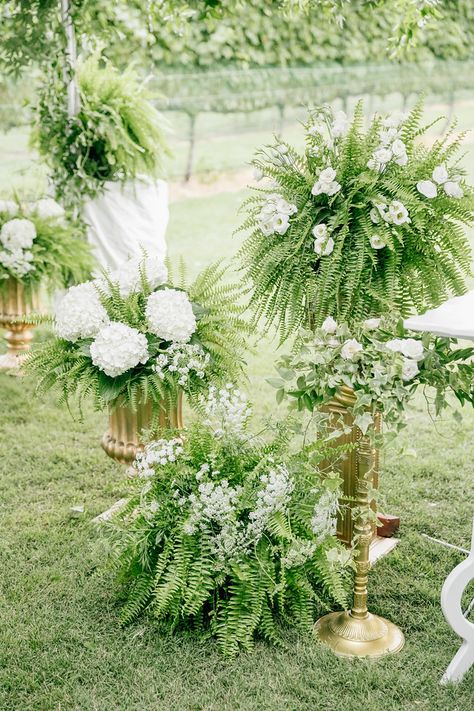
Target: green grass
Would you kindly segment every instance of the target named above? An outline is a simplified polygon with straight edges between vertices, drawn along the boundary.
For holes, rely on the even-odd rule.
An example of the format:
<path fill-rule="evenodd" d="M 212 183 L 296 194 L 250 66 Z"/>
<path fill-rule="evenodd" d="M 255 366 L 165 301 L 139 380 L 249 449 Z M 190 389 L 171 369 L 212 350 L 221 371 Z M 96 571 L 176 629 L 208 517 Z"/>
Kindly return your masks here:
<path fill-rule="evenodd" d="M 202 644 L 190 635 L 169 637 L 148 617 L 125 629 L 119 628 L 117 590 L 106 562 L 106 550 L 91 520 L 127 492 L 123 469 L 109 461 L 97 444 L 107 422 L 104 414 L 87 411 L 84 422 L 74 421 L 52 396 L 40 401 L 34 397 L 34 383 L 0 374 L 0 470 L 2 494 L 0 525 L 0 709 L 7 711 L 328 711 L 415 711 L 469 711 L 474 694 L 474 669 L 459 687 L 441 688 L 438 680 L 461 643 L 445 622 L 438 602 L 442 581 L 463 556 L 425 541 L 422 531 L 468 548 L 474 501 L 474 412 L 467 410 L 461 427 L 448 415 L 435 427 L 419 399 L 410 412 L 410 420 L 397 445 L 385 458 L 381 484 L 391 512 L 402 515 L 401 542 L 396 551 L 376 565 L 370 577 L 371 609 L 402 626 L 408 643 L 401 654 L 372 663 L 340 661 L 311 638 L 304 638 L 287 629 L 285 649 L 276 650 L 260 642 L 253 651 L 229 662 L 223 659 L 212 642 Z M 242 196 L 224 193 L 211 198 L 190 200 L 172 205 L 168 238 L 171 256 L 183 255 L 193 273 L 218 256 L 230 257 L 240 242 L 230 236 L 238 223 L 237 210 Z M 247 386 L 260 420 L 275 411 L 273 392 L 265 383 L 275 356 L 275 343 L 261 339 L 256 354 L 249 359 L 250 382 Z M 79 504 L 86 506 L 83 517 L 71 519 L 70 508 Z M 401 454 L 401 448 L 417 449 L 417 457 Z"/>

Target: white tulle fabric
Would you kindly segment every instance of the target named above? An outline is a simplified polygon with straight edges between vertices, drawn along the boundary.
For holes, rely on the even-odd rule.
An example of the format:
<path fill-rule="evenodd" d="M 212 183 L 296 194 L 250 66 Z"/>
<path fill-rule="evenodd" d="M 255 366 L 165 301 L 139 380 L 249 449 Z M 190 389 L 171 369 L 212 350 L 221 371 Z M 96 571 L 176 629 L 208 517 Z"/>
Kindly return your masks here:
<path fill-rule="evenodd" d="M 419 332 L 429 332 L 441 336 L 469 339 L 474 341 L 474 290 L 473 290 L 462 296 L 450 299 L 437 308 L 426 312 L 425 314 L 412 317 L 405 320 L 405 324 L 406 328 Z"/>

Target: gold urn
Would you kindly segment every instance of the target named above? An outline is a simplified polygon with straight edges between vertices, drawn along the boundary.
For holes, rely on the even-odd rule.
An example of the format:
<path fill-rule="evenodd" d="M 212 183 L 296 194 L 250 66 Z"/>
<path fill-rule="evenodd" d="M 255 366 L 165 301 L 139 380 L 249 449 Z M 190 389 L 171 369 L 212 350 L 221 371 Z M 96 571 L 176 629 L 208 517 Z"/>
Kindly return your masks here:
<path fill-rule="evenodd" d="M 175 403 L 171 405 L 153 403 L 149 400 L 138 404 L 135 411 L 131 406 L 118 403 L 109 409 L 109 424 L 108 429 L 102 437 L 101 446 L 109 457 L 122 464 L 131 465 L 139 451 L 143 449 L 142 433 L 146 431 L 154 437 L 159 437 L 160 433 L 170 429 L 182 429 L 183 425 L 182 408 L 182 393 L 180 393 Z M 156 417 L 156 408 L 160 408 Z"/>
<path fill-rule="evenodd" d="M 6 329 L 7 352 L 0 356 L 0 370 L 10 370 L 18 372 L 30 348 L 33 337 L 32 330 L 33 324 L 28 322 L 27 316 L 40 310 L 39 294 L 35 291 L 27 294 L 22 283 L 10 276 L 0 288 L 0 326 Z"/>

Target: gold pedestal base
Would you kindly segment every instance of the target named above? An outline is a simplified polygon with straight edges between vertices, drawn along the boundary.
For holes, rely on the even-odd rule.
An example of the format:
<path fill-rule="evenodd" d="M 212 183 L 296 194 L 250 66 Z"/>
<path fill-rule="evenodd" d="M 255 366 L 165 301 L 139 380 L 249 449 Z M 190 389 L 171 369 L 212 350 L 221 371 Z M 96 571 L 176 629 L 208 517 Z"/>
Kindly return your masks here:
<path fill-rule="evenodd" d="M 349 611 L 331 613 L 318 620 L 315 626 L 315 633 L 321 641 L 330 648 L 338 656 L 347 658 L 366 657 L 376 659 L 399 651 L 403 648 L 405 641 L 402 631 L 395 625 L 384 618 L 368 613 L 364 618 L 360 619 L 352 616 Z"/>

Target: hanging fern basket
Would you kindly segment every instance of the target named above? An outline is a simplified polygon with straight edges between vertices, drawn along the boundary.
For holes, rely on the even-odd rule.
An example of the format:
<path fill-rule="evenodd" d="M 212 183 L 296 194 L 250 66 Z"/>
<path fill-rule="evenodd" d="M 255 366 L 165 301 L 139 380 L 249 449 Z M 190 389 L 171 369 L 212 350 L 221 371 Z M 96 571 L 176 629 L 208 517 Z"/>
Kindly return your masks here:
<path fill-rule="evenodd" d="M 157 403 L 150 400 L 138 403 L 135 409 L 129 404 L 119 401 L 109 408 L 109 426 L 102 438 L 101 445 L 107 455 L 119 463 L 131 465 L 135 459 L 138 452 L 143 449 L 143 432 L 154 438 L 158 438 L 169 429 L 183 429 L 182 402 L 182 391 L 174 403 L 167 402 Z"/>
<path fill-rule="evenodd" d="M 7 345 L 7 352 L 0 356 L 0 370 L 10 371 L 18 375 L 22 364 L 30 348 L 33 337 L 32 331 L 33 323 L 27 319 L 29 314 L 36 313 L 40 310 L 39 293 L 35 290 L 26 290 L 23 284 L 10 276 L 0 288 L 0 328 L 6 329 L 5 338 Z"/>

